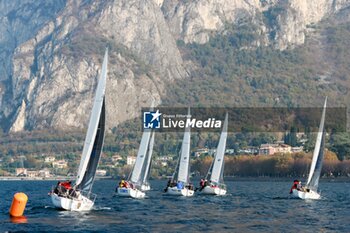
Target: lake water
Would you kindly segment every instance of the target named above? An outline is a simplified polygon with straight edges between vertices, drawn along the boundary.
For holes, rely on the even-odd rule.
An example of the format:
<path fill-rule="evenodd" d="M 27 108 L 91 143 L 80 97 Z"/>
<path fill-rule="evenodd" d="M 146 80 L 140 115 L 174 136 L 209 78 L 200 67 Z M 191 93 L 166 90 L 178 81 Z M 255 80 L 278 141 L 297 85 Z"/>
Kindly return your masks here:
<path fill-rule="evenodd" d="M 240 232 L 350 232 L 350 183 L 320 182 L 323 199 L 315 201 L 308 201 L 288 198 L 288 193 L 292 182 L 274 182 L 234 181 L 226 182 L 228 187 L 228 195 L 221 197 L 196 195 L 188 198 L 163 196 L 162 191 L 167 181 L 151 181 L 152 189 L 145 200 L 137 200 L 115 196 L 114 190 L 117 182 L 109 180 L 95 181 L 94 191 L 98 196 L 93 210 L 85 213 L 62 211 L 53 208 L 50 198 L 47 194 L 51 187 L 57 181 L 0 181 L 0 232 L 13 231 L 37 232 L 41 231 L 92 232 Z M 29 198 L 25 214 L 28 223 L 14 223 L 7 214 L 14 194 L 20 191 L 26 193 Z"/>

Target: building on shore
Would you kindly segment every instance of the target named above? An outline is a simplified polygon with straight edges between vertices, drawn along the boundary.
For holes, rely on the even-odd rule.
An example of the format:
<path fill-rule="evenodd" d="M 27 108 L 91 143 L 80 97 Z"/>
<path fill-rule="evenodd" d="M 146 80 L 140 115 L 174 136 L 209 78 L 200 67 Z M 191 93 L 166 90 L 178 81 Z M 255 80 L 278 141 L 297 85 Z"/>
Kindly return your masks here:
<path fill-rule="evenodd" d="M 97 169 L 96 172 L 96 176 L 101 176 L 99 177 L 103 176 L 106 176 L 107 172 L 106 170 L 102 169 Z"/>
<path fill-rule="evenodd" d="M 276 153 L 290 153 L 292 152 L 292 148 L 290 145 L 284 144 L 261 144 L 260 148 L 259 149 L 259 155 L 272 155 Z"/>
<path fill-rule="evenodd" d="M 136 161 L 136 157 L 134 156 L 127 156 L 127 165 L 134 165 Z"/>
<path fill-rule="evenodd" d="M 56 168 L 63 169 L 68 167 L 68 162 L 64 160 L 60 160 L 52 162 L 53 169 L 54 168 Z"/>
<path fill-rule="evenodd" d="M 27 176 L 27 169 L 25 168 L 16 168 L 16 176 Z"/>
<path fill-rule="evenodd" d="M 47 156 L 46 158 L 45 156 L 44 162 L 47 163 L 51 163 L 55 161 L 55 157 L 53 156 Z"/>

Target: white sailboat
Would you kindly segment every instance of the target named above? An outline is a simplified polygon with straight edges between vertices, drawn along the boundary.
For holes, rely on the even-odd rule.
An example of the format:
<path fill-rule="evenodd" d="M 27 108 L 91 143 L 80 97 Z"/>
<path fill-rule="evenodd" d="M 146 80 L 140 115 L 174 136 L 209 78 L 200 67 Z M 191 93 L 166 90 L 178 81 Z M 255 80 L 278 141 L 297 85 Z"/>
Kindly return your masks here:
<path fill-rule="evenodd" d="M 151 129 L 144 129 L 142 136 L 140 145 L 135 163 L 132 171 L 129 177 L 131 177 L 126 181 L 122 180 L 119 184 L 119 187 L 117 188 L 117 192 L 119 196 L 129 197 L 136 198 L 145 198 L 145 191 L 150 190 L 150 187 L 148 181 L 148 177 L 150 169 L 152 153 L 153 152 L 154 136 L 154 132 L 151 131 Z"/>
<path fill-rule="evenodd" d="M 305 188 L 297 189 L 292 189 L 292 196 L 303 199 L 320 199 L 320 195 L 318 192 L 318 188 L 319 180 L 321 173 L 324 154 L 325 134 L 324 126 L 327 100 L 326 96 L 320 124 L 317 136 L 315 147 L 314 149 L 312 163 L 310 169 L 307 183 Z"/>
<path fill-rule="evenodd" d="M 191 128 L 186 125 L 182 144 L 180 157 L 179 159 L 178 170 L 176 169 L 173 175 L 171 180 L 165 190 L 165 193 L 169 195 L 184 196 L 192 196 L 194 195 L 194 191 L 193 186 L 189 182 L 190 166 L 189 168 L 190 156 L 190 129 Z M 190 119 L 190 110 L 188 110 L 187 121 L 191 120 Z"/>
<path fill-rule="evenodd" d="M 98 83 L 88 128 L 83 149 L 82 157 L 80 163 L 74 187 L 67 189 L 59 185 L 50 193 L 51 199 L 54 206 L 61 209 L 72 211 L 89 211 L 93 207 L 96 195 L 91 192 L 97 167 L 101 154 L 104 140 L 105 130 L 105 92 L 107 72 L 108 54 L 108 50 L 106 50 L 102 67 L 102 71 Z"/>
<path fill-rule="evenodd" d="M 224 162 L 224 157 L 225 153 L 227 136 L 228 118 L 228 114 L 226 113 L 225 119 L 222 131 L 217 149 L 213 162 L 207 174 L 205 181 L 203 180 L 202 179 L 203 184 L 201 184 L 202 186 L 200 190 L 202 194 L 217 195 L 225 195 L 227 191 L 223 180 Z M 207 179 L 210 173 L 210 179 L 208 183 Z"/>

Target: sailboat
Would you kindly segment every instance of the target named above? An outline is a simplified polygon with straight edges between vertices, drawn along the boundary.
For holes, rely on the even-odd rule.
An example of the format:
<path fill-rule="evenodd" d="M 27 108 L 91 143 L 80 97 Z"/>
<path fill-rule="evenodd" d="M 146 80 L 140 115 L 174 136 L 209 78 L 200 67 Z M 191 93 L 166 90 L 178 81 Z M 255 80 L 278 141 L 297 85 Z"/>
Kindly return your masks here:
<path fill-rule="evenodd" d="M 165 193 L 169 195 L 184 196 L 194 196 L 194 190 L 193 186 L 189 182 L 190 166 L 189 168 L 190 156 L 190 128 L 186 123 L 185 131 L 182 143 L 181 151 L 177 168 L 176 168 L 174 173 L 165 190 Z M 188 110 L 187 123 L 190 119 L 190 110 Z"/>
<path fill-rule="evenodd" d="M 325 131 L 324 127 L 326 108 L 327 100 L 327 96 L 324 103 L 324 105 L 320 123 L 313 155 L 312 163 L 310 169 L 307 183 L 306 187 L 300 188 L 296 188 L 291 190 L 293 196 L 298 198 L 305 199 L 320 199 L 321 196 L 318 192 L 318 188 L 319 180 L 321 173 L 324 154 L 325 138 Z"/>
<path fill-rule="evenodd" d="M 101 154 L 104 140 L 105 130 L 105 93 L 107 72 L 108 54 L 108 50 L 106 50 L 103 61 L 102 70 L 96 91 L 92 111 L 90 117 L 89 124 L 84 144 L 82 155 L 74 187 L 70 187 L 70 181 L 68 187 L 59 184 L 62 183 L 69 183 L 67 182 L 59 182 L 57 186 L 50 193 L 51 199 L 54 206 L 61 209 L 72 211 L 88 211 L 92 209 L 97 195 L 91 192 L 94 181 L 96 171 Z"/>
<path fill-rule="evenodd" d="M 223 180 L 224 162 L 224 157 L 225 153 L 227 136 L 228 118 L 228 114 L 226 113 L 225 119 L 222 131 L 217 149 L 214 160 L 213 161 L 211 167 L 210 167 L 206 176 L 205 180 L 201 180 L 201 185 L 200 190 L 202 194 L 217 195 L 225 195 L 227 191 Z M 207 181 L 210 173 L 210 177 L 209 182 Z"/>
<path fill-rule="evenodd" d="M 141 141 L 136 159 L 136 161 L 127 181 L 122 180 L 119 184 L 119 187 L 117 188 L 117 192 L 119 196 L 129 197 L 136 198 L 145 198 L 145 191 L 150 190 L 150 186 L 148 182 L 149 173 L 151 164 L 151 160 L 153 149 L 154 139 L 155 133 L 150 129 L 144 129 L 142 136 Z"/>

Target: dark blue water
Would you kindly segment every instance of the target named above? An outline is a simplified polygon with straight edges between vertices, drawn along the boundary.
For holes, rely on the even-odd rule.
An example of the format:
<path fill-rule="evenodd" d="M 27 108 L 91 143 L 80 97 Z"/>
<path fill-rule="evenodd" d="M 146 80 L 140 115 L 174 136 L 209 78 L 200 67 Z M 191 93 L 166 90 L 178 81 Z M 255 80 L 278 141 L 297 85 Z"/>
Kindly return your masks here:
<path fill-rule="evenodd" d="M 94 209 L 86 213 L 60 211 L 52 207 L 51 201 L 47 194 L 56 181 L 0 181 L 0 232 L 13 231 L 37 232 L 41 231 L 84 232 L 195 232 L 203 231 L 212 232 L 350 232 L 350 183 L 341 183 L 321 182 L 321 186 L 323 199 L 315 201 L 307 201 L 287 198 L 291 182 L 259 182 L 245 181 L 227 182 L 229 194 L 223 197 L 205 196 L 196 196 L 189 198 L 163 196 L 162 191 L 167 181 L 155 181 L 151 182 L 153 190 L 148 193 L 148 198 L 141 200 L 137 200 L 126 198 L 121 198 L 114 195 L 115 181 L 97 181 L 94 186 L 94 192 L 98 194 Z M 9 217 L 8 212 L 13 195 L 19 191 L 25 192 L 30 197 L 25 212 L 27 223 L 13 223 Z"/>

